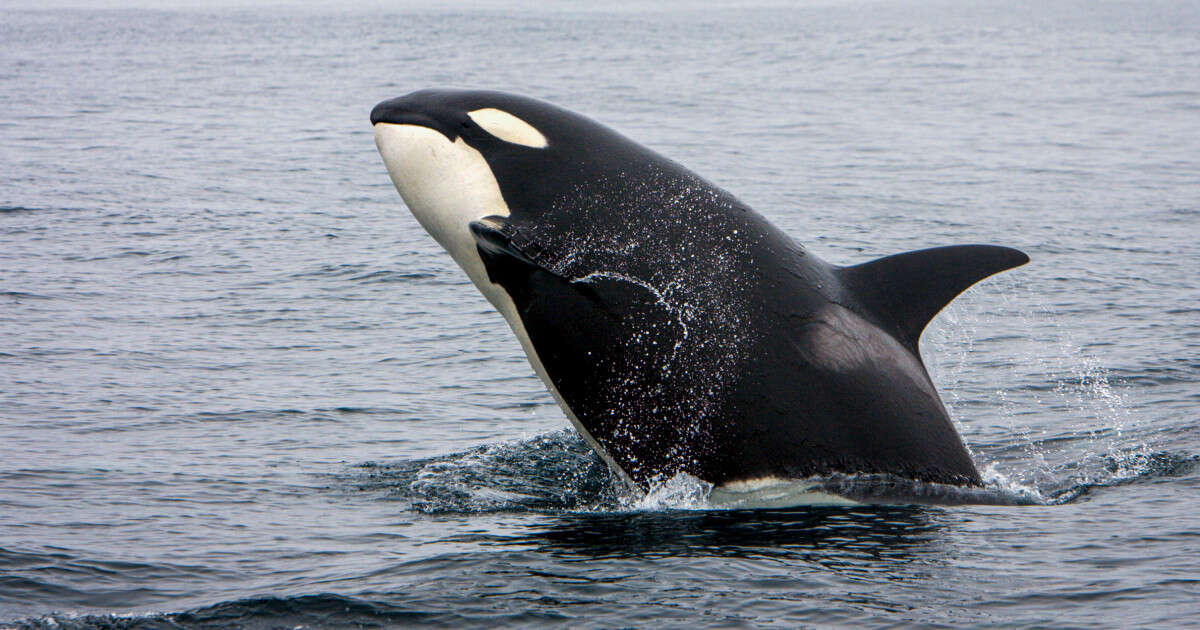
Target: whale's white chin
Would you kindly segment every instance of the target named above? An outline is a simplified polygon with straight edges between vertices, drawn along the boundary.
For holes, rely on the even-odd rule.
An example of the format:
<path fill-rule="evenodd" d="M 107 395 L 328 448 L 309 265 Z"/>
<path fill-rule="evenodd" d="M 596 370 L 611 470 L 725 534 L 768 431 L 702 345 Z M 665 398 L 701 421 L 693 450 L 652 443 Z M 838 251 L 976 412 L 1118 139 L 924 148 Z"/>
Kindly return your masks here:
<path fill-rule="evenodd" d="M 492 288 L 468 227 L 471 222 L 490 215 L 509 216 L 510 211 L 501 194 L 497 181 L 482 154 L 459 138 L 452 142 L 438 131 L 419 125 L 379 123 L 374 125 L 376 144 L 392 181 L 405 203 L 421 225 L 453 258 L 467 273 L 473 282 L 487 295 Z"/>

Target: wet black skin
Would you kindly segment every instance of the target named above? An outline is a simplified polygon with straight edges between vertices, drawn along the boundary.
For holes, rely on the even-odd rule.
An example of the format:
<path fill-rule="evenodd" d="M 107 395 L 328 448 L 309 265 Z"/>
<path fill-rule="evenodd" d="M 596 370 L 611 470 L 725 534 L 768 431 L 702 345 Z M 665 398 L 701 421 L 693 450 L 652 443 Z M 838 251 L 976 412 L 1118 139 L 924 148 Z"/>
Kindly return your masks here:
<path fill-rule="evenodd" d="M 981 479 L 920 360 L 917 340 L 928 321 L 959 293 L 985 277 L 1029 261 L 1022 252 L 1005 247 L 969 245 L 911 252 L 847 268 L 825 263 L 738 200 L 679 165 L 582 116 L 535 99 L 486 91 L 427 90 L 379 103 L 371 113 L 372 122 L 420 124 L 479 149 L 493 172 L 512 215 L 483 219 L 470 225 L 490 278 L 512 297 L 531 341 L 550 378 L 572 412 L 613 460 L 639 485 L 683 471 L 715 484 L 766 477 L 797 478 L 835 473 L 885 473 L 931 482 L 980 486 Z M 483 108 L 498 108 L 521 118 L 544 134 L 550 146 L 540 149 L 504 142 L 475 125 L 466 113 Z"/>

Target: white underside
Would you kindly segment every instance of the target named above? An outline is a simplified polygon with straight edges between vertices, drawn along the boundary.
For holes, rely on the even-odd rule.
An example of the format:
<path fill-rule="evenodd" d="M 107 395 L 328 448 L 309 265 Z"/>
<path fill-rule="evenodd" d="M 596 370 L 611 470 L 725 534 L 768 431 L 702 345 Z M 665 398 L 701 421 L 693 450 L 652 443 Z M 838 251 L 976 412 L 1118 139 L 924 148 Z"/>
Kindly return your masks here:
<path fill-rule="evenodd" d="M 504 200 L 495 177 L 483 156 L 460 138 L 452 142 L 439 132 L 423 126 L 379 123 L 374 126 L 376 143 L 391 178 L 405 203 L 418 221 L 466 272 L 474 284 L 502 315 L 516 336 L 536 374 L 546 386 L 571 423 L 591 447 L 627 483 L 632 483 L 629 477 L 615 462 L 580 422 L 551 381 L 521 321 L 514 302 L 504 289 L 490 281 L 469 228 L 470 222 L 489 216 L 510 216 L 511 212 Z"/>
<path fill-rule="evenodd" d="M 816 482 L 809 480 L 793 480 L 774 477 L 732 482 L 713 488 L 708 497 L 708 503 L 714 508 L 733 509 L 784 508 L 807 506 L 846 506 L 861 505 L 861 503 L 821 490 Z"/>

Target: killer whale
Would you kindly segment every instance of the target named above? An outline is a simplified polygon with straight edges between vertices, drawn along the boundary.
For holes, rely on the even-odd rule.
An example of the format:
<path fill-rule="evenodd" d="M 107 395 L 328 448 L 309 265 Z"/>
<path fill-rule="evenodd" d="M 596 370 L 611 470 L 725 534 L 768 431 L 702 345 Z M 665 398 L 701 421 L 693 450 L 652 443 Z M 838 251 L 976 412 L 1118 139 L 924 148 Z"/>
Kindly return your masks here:
<path fill-rule="evenodd" d="M 826 263 L 733 196 L 678 164 L 577 113 L 532 98 L 491 91 L 438 89 L 420 91 L 378 103 L 371 113 L 377 147 L 399 193 L 420 224 L 443 246 L 509 323 L 533 367 L 583 437 L 619 475 L 645 489 L 655 480 L 685 472 L 720 488 L 751 488 L 756 482 L 841 474 L 889 474 L 926 482 L 978 486 L 982 480 L 922 363 L 918 345 L 924 326 L 955 296 L 985 277 L 1029 262 L 1024 252 L 994 245 L 958 245 L 903 253 L 848 267 Z"/>

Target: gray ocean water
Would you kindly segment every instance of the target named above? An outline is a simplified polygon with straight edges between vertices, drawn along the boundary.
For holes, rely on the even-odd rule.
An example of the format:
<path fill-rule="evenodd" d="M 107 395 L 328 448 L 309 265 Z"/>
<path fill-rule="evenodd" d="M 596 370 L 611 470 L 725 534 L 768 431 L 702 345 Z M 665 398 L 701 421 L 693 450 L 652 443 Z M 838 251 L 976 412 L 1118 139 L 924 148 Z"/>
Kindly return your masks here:
<path fill-rule="evenodd" d="M 1189 627 L 1200 623 L 1200 4 L 1184 1 L 847 2 L 704 7 L 677 4 L 382 6 L 338 13 L 309 7 L 0 11 L 0 628 L 243 628 L 549 625 L 569 627 Z M 622 491 L 574 432 L 530 368 L 504 322 L 404 208 L 375 150 L 367 114 L 375 102 L 428 86 L 490 87 L 541 97 L 597 118 L 730 190 L 824 258 L 841 265 L 933 245 L 994 242 L 1026 250 L 1033 263 L 975 286 L 936 319 L 922 341 L 925 359 L 992 492 L 1022 506 L 942 505 L 739 511 L 711 509 L 699 483 L 671 483 L 642 498 Z"/>

